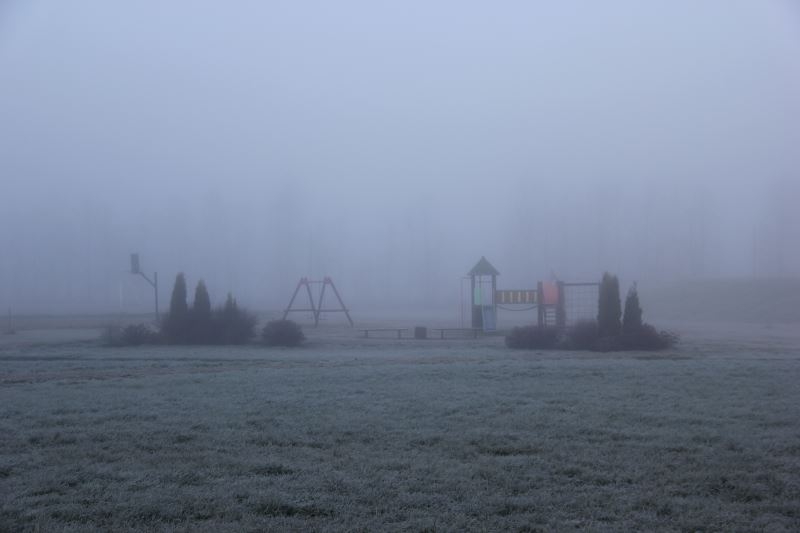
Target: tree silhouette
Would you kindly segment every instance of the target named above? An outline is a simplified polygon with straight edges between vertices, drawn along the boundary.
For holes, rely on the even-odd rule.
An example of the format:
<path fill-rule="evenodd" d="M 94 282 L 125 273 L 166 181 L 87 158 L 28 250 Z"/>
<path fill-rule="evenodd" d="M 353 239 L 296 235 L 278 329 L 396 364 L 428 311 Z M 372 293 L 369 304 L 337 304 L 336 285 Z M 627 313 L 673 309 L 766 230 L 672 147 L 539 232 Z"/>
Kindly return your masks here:
<path fill-rule="evenodd" d="M 179 273 L 176 277 L 171 296 L 169 313 L 165 319 L 163 326 L 163 331 L 168 342 L 173 343 L 182 343 L 187 341 L 189 337 L 189 311 L 187 301 L 187 294 L 185 277 L 183 273 Z"/>
<path fill-rule="evenodd" d="M 245 310 L 239 308 L 235 298 L 229 292 L 225 304 L 214 312 L 214 325 L 215 337 L 214 342 L 220 344 L 243 344 L 249 341 L 253 337 L 256 320 L 255 316 L 251 313 Z"/>
<path fill-rule="evenodd" d="M 200 280 L 196 287 L 192 311 L 195 316 L 202 319 L 206 319 L 210 318 L 211 312 L 211 304 L 209 295 L 205 284 L 203 280 Z"/>
<path fill-rule="evenodd" d="M 600 337 L 615 337 L 619 335 L 621 331 L 621 303 L 619 293 L 619 283 L 617 277 L 606 272 L 602 278 L 599 290 L 598 313 L 598 331 Z"/>
<path fill-rule="evenodd" d="M 186 283 L 184 274 L 182 272 L 177 274 L 172 293 L 170 305 L 170 315 L 179 316 L 184 316 L 188 313 L 187 294 Z"/>
<path fill-rule="evenodd" d="M 628 334 L 632 334 L 641 331 L 642 327 L 642 310 L 640 304 L 636 285 L 634 284 L 627 293 L 623 317 L 622 328 L 623 333 Z"/>
<path fill-rule="evenodd" d="M 195 343 L 205 343 L 212 339 L 214 333 L 212 330 L 211 304 L 209 295 L 204 281 L 200 280 L 197 285 L 195 291 L 195 295 L 191 312 L 191 341 Z"/>

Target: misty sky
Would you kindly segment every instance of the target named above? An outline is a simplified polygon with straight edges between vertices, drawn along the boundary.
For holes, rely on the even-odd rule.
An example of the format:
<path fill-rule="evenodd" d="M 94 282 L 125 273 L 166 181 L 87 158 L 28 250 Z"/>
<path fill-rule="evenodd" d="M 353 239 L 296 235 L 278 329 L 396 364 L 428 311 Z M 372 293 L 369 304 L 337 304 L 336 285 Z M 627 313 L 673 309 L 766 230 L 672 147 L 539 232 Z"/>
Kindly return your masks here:
<path fill-rule="evenodd" d="M 790 1 L 644 2 L 202 2 L 0 1 L 0 307 L 23 312 L 137 312 L 151 309 L 147 284 L 126 273 L 129 252 L 140 251 L 145 270 L 159 270 L 165 303 L 176 272 L 184 270 L 191 285 L 202 276 L 217 302 L 230 290 L 244 303 L 260 310 L 283 307 L 299 277 L 332 275 L 352 308 L 447 307 L 458 300 L 459 279 L 484 254 L 501 270 L 500 288 L 533 288 L 538 279 L 597 280 L 604 269 L 620 273 L 624 281 L 800 275 L 800 6 Z"/>

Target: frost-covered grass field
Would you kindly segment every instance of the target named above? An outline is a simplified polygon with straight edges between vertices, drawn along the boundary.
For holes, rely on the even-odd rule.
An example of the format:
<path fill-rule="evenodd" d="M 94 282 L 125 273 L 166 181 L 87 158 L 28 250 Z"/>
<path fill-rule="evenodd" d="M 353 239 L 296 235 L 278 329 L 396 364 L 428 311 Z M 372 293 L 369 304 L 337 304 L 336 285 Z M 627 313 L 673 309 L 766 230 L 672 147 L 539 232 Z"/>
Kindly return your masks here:
<path fill-rule="evenodd" d="M 112 530 L 242 531 L 269 530 L 420 530 L 793 531 L 800 530 L 800 344 L 791 327 L 782 330 L 721 328 L 709 334 L 687 332 L 680 347 L 661 354 L 596 354 L 508 351 L 499 337 L 468 341 L 360 340 L 352 330 L 320 330 L 303 349 L 146 347 L 109 349 L 71 332 L 68 338 L 24 332 L 0 340 L 0 530 Z"/>

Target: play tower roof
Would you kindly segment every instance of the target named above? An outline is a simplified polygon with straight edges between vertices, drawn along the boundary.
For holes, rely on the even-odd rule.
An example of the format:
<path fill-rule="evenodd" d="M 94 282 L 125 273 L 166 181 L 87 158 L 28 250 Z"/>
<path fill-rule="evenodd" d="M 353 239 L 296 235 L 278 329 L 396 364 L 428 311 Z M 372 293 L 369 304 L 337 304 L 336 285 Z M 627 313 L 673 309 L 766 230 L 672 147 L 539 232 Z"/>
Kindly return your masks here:
<path fill-rule="evenodd" d="M 496 276 L 500 274 L 495 267 L 491 265 L 487 259 L 483 255 L 480 260 L 476 264 L 468 273 L 469 276 L 481 276 L 485 275 L 492 276 Z"/>

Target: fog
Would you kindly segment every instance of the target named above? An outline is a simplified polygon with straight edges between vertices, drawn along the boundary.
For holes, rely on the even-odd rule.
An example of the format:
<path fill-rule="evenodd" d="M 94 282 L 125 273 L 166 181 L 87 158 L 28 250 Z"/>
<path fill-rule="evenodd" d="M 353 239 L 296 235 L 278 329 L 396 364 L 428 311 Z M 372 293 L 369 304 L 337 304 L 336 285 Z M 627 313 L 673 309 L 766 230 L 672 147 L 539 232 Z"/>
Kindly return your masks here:
<path fill-rule="evenodd" d="M 501 271 L 500 288 L 533 288 L 538 279 L 593 280 L 608 269 L 625 279 L 656 282 L 709 278 L 800 276 L 800 9 L 795 2 L 362 2 L 74 2 L 4 1 L 0 9 L 0 307 L 26 313 L 143 312 L 151 309 L 151 291 L 144 281 L 127 273 L 129 253 L 139 252 L 146 272 L 159 271 L 162 302 L 166 302 L 176 272 L 185 271 L 190 285 L 203 277 L 217 303 L 229 291 L 253 309 L 281 309 L 301 276 L 334 278 L 348 306 L 363 312 L 373 309 L 450 308 L 458 302 L 459 280 L 483 254 Z"/>

